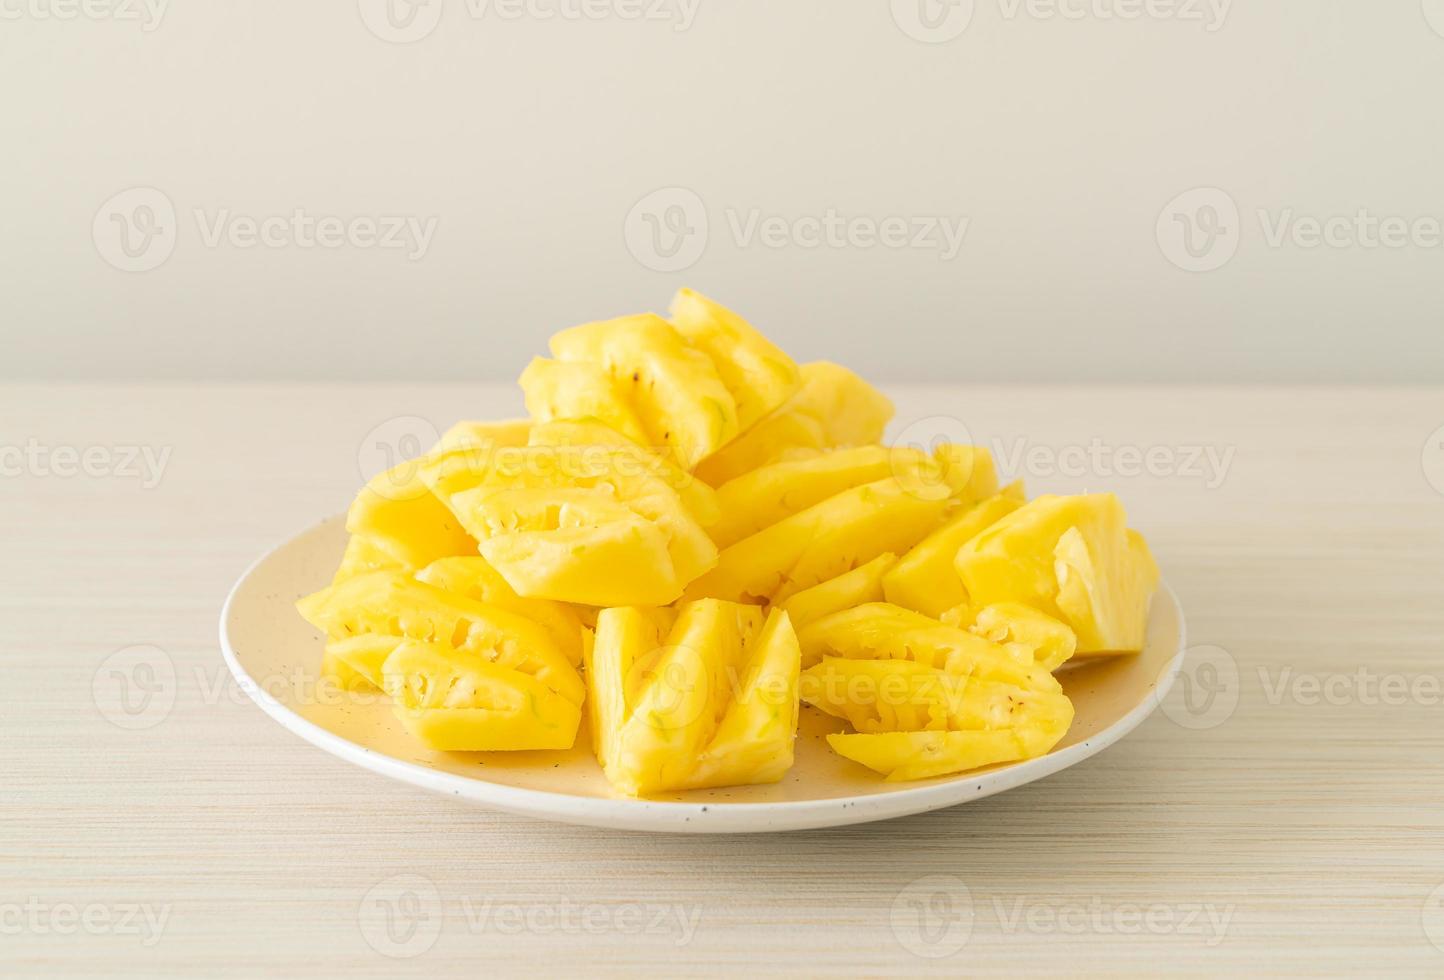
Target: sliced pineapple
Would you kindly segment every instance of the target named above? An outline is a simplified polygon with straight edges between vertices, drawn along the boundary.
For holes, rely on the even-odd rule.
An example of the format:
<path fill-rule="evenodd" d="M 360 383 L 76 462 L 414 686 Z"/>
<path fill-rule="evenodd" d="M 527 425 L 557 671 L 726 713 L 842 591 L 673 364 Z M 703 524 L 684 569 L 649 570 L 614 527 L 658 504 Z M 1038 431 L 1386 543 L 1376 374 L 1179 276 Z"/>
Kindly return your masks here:
<path fill-rule="evenodd" d="M 443 751 L 490 751 L 566 749 L 574 744 L 581 716 L 581 699 L 565 697 L 540 676 L 528 671 L 525 663 L 503 664 L 472 650 L 453 648 L 441 643 L 406 640 L 383 663 L 383 681 L 396 713 L 411 733 L 431 747 Z"/>
<path fill-rule="evenodd" d="M 965 602 L 967 597 L 960 578 L 954 567 L 954 560 L 961 546 L 989 526 L 1023 505 L 1021 483 L 1015 483 L 1000 493 L 963 510 L 925 538 L 900 559 L 884 578 L 883 587 L 887 601 L 934 616 Z"/>
<path fill-rule="evenodd" d="M 1150 603 L 1158 582 L 1158 570 L 1142 536 L 1127 529 L 1124 509 L 1112 493 L 1064 497 L 1042 496 L 1003 518 L 962 546 L 954 563 L 972 605 L 979 607 L 1005 602 L 1018 602 L 1065 622 L 1077 635 L 1077 656 L 1140 651 L 1144 642 Z"/>
<path fill-rule="evenodd" d="M 711 358 L 723 383 L 735 401 L 739 429 L 745 430 L 785 401 L 799 386 L 799 369 L 795 362 L 739 315 L 691 289 L 683 288 L 675 295 L 670 308 L 671 321 L 681 335 Z"/>
<path fill-rule="evenodd" d="M 626 397 L 624 388 L 603 365 L 534 358 L 522 373 L 519 380 L 529 414 L 537 423 L 573 419 L 596 419 L 640 446 L 652 446 L 646 427 Z"/>
<path fill-rule="evenodd" d="M 1046 754 L 1064 733 L 1044 730 L 1009 729 L 993 731 L 928 731 L 873 734 L 828 734 L 827 740 L 830 747 L 840 755 L 880 773 L 893 782 L 925 779 L 973 770 L 988 766 L 1025 760 Z"/>
<path fill-rule="evenodd" d="M 685 469 L 691 470 L 700 460 L 718 449 L 739 434 L 737 403 L 719 375 L 718 368 L 707 354 L 691 345 L 670 323 L 653 314 L 643 314 L 576 326 L 555 334 L 549 343 L 554 357 L 563 362 L 600 366 L 611 378 L 617 391 L 634 412 L 646 434 L 645 445 L 669 451 Z"/>
<path fill-rule="evenodd" d="M 757 468 L 780 459 L 791 450 L 820 450 L 879 443 L 894 410 L 891 401 L 848 369 L 829 362 L 812 362 L 799 367 L 800 385 L 788 399 L 718 451 L 701 462 L 694 472 L 709 485 L 719 486 Z"/>
<path fill-rule="evenodd" d="M 892 553 L 886 553 L 850 571 L 794 594 L 779 604 L 789 615 L 796 629 L 800 629 L 825 616 L 866 603 L 881 602 L 884 597 L 883 584 L 886 574 L 898 558 Z"/>
<path fill-rule="evenodd" d="M 686 594 L 689 599 L 712 597 L 748 602 L 781 602 L 793 595 L 845 573 L 885 553 L 906 551 L 942 521 L 949 501 L 917 496 L 903 489 L 893 477 L 848 489 L 774 524 L 724 549 L 715 568 L 690 585 Z"/>
<path fill-rule="evenodd" d="M 917 450 L 895 450 L 880 446 L 863 446 L 820 453 L 770 464 L 726 482 L 716 490 L 721 518 L 708 530 L 714 541 L 724 548 L 846 490 L 883 479 L 904 471 L 913 472 L 929 466 L 929 457 Z"/>
<path fill-rule="evenodd" d="M 408 461 L 376 476 L 362 489 L 348 510 L 346 526 L 353 536 L 363 539 L 364 564 L 382 564 L 376 560 L 382 554 L 397 567 L 413 571 L 441 557 L 476 553 L 477 544 L 447 507 L 431 490 L 422 477 L 422 461 Z"/>
<path fill-rule="evenodd" d="M 775 610 L 765 618 L 760 608 L 715 600 L 684 604 L 676 613 L 627 607 L 602 610 L 587 670 L 594 748 L 610 782 L 620 791 L 633 795 L 780 780 L 792 763 L 797 714 L 798 645 L 785 611 Z"/>
<path fill-rule="evenodd" d="M 1056 670 L 1074 655 L 1077 643 L 1076 635 L 1066 624 L 1033 608 L 1017 603 L 1005 602 L 986 606 L 976 610 L 966 604 L 944 613 L 941 618 L 944 623 L 965 628 L 1006 648 L 1019 651 L 1020 655 L 1049 671 Z"/>
<path fill-rule="evenodd" d="M 483 556 L 468 556 L 439 559 L 417 572 L 416 577 L 419 581 L 458 595 L 492 605 L 524 617 L 546 628 L 559 648 L 575 667 L 581 663 L 583 625 L 576 612 L 566 603 L 520 597 Z"/>
<path fill-rule="evenodd" d="M 383 571 L 358 576 L 301 599 L 296 605 L 302 616 L 336 642 L 367 634 L 434 643 L 475 653 L 492 662 L 526 672 L 571 701 L 580 704 L 585 690 L 576 669 L 546 627 L 508 610 L 423 583 L 404 573 Z"/>

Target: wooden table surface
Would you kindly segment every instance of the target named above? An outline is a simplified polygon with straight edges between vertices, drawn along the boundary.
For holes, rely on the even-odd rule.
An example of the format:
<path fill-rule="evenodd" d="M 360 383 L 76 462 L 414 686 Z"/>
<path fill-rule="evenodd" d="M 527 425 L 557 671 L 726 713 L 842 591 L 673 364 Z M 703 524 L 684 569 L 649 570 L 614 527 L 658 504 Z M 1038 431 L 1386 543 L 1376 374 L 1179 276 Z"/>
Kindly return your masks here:
<path fill-rule="evenodd" d="M 514 415 L 520 400 L 509 387 L 248 386 L 16 387 L 0 388 L 0 652 L 0 976 L 414 976 L 639 973 L 1067 974 L 1444 972 L 1444 389 L 915 388 L 896 390 L 900 421 L 967 431 L 1037 491 L 1114 488 L 1148 537 L 1189 618 L 1190 668 L 1163 708 L 1117 746 L 1051 778 L 985 800 L 908 819 L 822 832 L 708 838 L 622 834 L 543 823 L 467 807 L 353 768 L 281 730 L 231 685 L 216 645 L 218 610 L 232 582 L 262 550 L 346 505 L 378 440 L 403 444 L 457 418 Z M 154 647 L 175 667 L 174 680 L 132 670 Z"/>

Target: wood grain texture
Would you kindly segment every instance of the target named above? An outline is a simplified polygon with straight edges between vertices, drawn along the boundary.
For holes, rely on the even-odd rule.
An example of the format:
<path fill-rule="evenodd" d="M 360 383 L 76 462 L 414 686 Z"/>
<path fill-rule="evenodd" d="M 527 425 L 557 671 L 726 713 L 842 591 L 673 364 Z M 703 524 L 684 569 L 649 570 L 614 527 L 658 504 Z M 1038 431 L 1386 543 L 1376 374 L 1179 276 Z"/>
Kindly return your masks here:
<path fill-rule="evenodd" d="M 1114 488 L 1149 538 L 1184 607 L 1199 655 L 1166 709 L 1099 757 L 1041 782 L 962 807 L 878 825 L 776 836 L 695 838 L 619 834 L 540 823 L 465 807 L 345 765 L 273 725 L 229 684 L 215 641 L 219 606 L 234 579 L 264 548 L 344 506 L 359 480 L 357 453 L 373 428 L 400 415 L 450 421 L 517 413 L 521 401 L 510 388 L 208 387 L 13 387 L 0 389 L 0 448 L 106 447 L 85 477 L 0 449 L 0 655 L 0 973 L 9 976 L 419 976 L 551 974 L 854 973 L 874 974 L 1444 973 L 1444 901 L 1444 795 L 1444 485 L 1439 446 L 1426 466 L 1426 441 L 1444 422 L 1444 389 L 915 388 L 896 392 L 900 427 L 939 414 L 1023 464 L 1030 491 Z M 115 725 L 107 657 L 134 644 L 161 647 L 175 665 L 174 704 L 156 725 L 131 731 Z M 1156 475 L 1120 475 L 1108 451 L 1061 475 L 1048 469 L 1060 449 L 1155 448 Z M 154 488 L 120 466 L 127 445 L 171 453 Z M 1229 459 L 1218 483 L 1184 465 L 1196 445 Z M 420 917 L 384 920 L 387 902 L 410 892 Z"/>

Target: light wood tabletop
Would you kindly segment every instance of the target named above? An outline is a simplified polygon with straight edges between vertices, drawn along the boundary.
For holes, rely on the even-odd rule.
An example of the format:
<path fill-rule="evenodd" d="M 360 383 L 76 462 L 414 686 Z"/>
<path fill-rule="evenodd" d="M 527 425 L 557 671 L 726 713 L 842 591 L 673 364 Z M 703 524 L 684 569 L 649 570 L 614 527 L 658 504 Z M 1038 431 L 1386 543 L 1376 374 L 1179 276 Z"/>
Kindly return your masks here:
<path fill-rule="evenodd" d="M 993 448 L 1003 471 L 1025 476 L 1030 492 L 1116 489 L 1151 544 L 1188 617 L 1191 652 L 1185 674 L 1162 708 L 1125 740 L 1078 766 L 1002 795 L 908 819 L 827 831 L 732 837 L 643 836 L 550 824 L 478 809 L 384 779 L 327 755 L 274 724 L 231 683 L 216 644 L 218 611 L 233 581 L 265 549 L 346 506 L 378 441 L 401 446 L 457 419 L 516 415 L 521 400 L 509 386 L 11 386 L 0 390 L 0 650 L 0 976 L 326 976 L 811 974 L 1340 973 L 1444 975 L 1444 389 L 1045 387 L 897 388 L 898 425 L 945 425 Z M 132 671 L 158 648 L 175 677 Z"/>

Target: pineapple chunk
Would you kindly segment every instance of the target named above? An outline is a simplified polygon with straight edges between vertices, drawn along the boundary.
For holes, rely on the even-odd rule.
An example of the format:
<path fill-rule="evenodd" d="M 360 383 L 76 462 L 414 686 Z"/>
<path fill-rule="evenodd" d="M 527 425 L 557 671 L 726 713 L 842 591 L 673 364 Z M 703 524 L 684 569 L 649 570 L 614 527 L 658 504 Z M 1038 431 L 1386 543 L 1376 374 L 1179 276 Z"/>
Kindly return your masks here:
<path fill-rule="evenodd" d="M 346 680 L 345 687 L 351 690 L 383 687 L 382 665 L 399 644 L 405 641 L 403 637 L 380 634 L 363 634 L 342 639 L 331 640 L 326 643 L 323 665 L 329 665 L 337 678 Z M 357 684 L 355 678 L 365 682 L 364 686 Z"/>
<path fill-rule="evenodd" d="M 871 561 L 841 575 L 794 594 L 781 603 L 781 607 L 788 613 L 796 629 L 800 629 L 825 616 L 862 604 L 882 601 L 884 597 L 883 585 L 886 574 L 897 560 L 895 553 L 884 553 Z"/>
<path fill-rule="evenodd" d="M 990 605 L 976 611 L 965 603 L 941 615 L 941 622 L 969 630 L 1015 652 L 1027 662 L 1035 662 L 1044 669 L 1054 671 L 1074 655 L 1077 642 L 1076 635 L 1066 624 L 1033 608 L 1012 601 Z"/>
<path fill-rule="evenodd" d="M 986 661 L 968 665 L 968 674 L 955 665 L 949 671 L 904 659 L 867 660 L 827 657 L 801 674 L 800 689 L 802 700 L 851 724 L 858 732 L 872 734 L 900 731 L 948 730 L 974 730 L 989 731 L 1011 729 L 1065 731 L 1072 715 L 1071 703 L 1055 684 L 1052 689 L 1037 689 L 995 678 Z"/>
<path fill-rule="evenodd" d="M 552 354 L 560 361 L 600 366 L 611 377 L 618 392 L 632 408 L 646 433 L 645 445 L 673 452 L 680 465 L 691 471 L 699 461 L 733 439 L 739 432 L 737 405 L 707 354 L 691 346 L 673 326 L 654 314 L 643 314 L 576 326 L 555 334 L 550 341 Z"/>
<path fill-rule="evenodd" d="M 953 562 L 961 546 L 989 526 L 1023 505 L 1021 485 L 1015 483 L 1001 493 L 967 509 L 927 536 L 897 562 L 884 579 L 883 588 L 888 601 L 935 617 L 967 600 L 967 596 Z"/>
<path fill-rule="evenodd" d="M 782 602 L 796 593 L 843 574 L 887 552 L 905 551 L 932 530 L 943 518 L 949 501 L 923 498 L 905 491 L 894 478 L 888 478 L 849 489 L 795 514 L 724 549 L 715 568 L 690 585 L 686 594 L 689 599 L 712 597 L 748 602 Z"/>
<path fill-rule="evenodd" d="M 796 638 L 785 612 L 775 610 L 765 618 L 760 608 L 715 600 L 704 600 L 682 606 L 677 612 L 614 607 L 601 612 L 587 670 L 594 748 L 608 778 L 620 792 L 637 795 L 738 784 L 777 782 L 791 766 L 796 728 L 799 656 Z"/>
<path fill-rule="evenodd" d="M 397 715 L 412 735 L 440 751 L 482 751 L 568 749 L 574 744 L 581 717 L 580 699 L 568 699 L 538 677 L 517 666 L 502 665 L 474 651 L 453 649 L 443 644 L 409 640 L 401 643 L 383 664 L 383 681 Z"/>
<path fill-rule="evenodd" d="M 1036 609 L 1067 624 L 1077 634 L 1077 656 L 1139 651 L 1144 643 L 1150 603 L 1158 582 L 1158 570 L 1141 535 L 1127 529 L 1123 507 L 1112 493 L 1064 497 L 1042 496 L 1003 518 L 962 546 L 954 563 L 972 605 L 980 607 L 1002 602 L 1016 602 Z"/>
<path fill-rule="evenodd" d="M 519 380 L 529 415 L 539 423 L 571 419 L 596 419 L 638 445 L 652 447 L 646 428 L 625 396 L 622 388 L 602 365 L 534 358 L 522 373 Z"/>
<path fill-rule="evenodd" d="M 852 372 L 831 362 L 813 362 L 799 367 L 801 384 L 791 397 L 735 439 L 696 466 L 696 474 L 707 483 L 716 487 L 784 456 L 789 450 L 821 450 L 878 443 L 894 411 L 891 401 Z"/>
<path fill-rule="evenodd" d="M 559 648 L 574 666 L 580 665 L 582 648 L 582 623 L 571 607 L 563 603 L 539 599 L 521 598 L 495 569 L 481 555 L 440 559 L 415 574 L 418 580 L 449 592 L 492 605 L 524 617 L 546 628 Z"/>
<path fill-rule="evenodd" d="M 719 547 L 725 548 L 843 491 L 892 476 L 899 472 L 913 472 L 929 466 L 929 457 L 917 450 L 895 450 L 880 446 L 865 446 L 837 450 L 769 464 L 728 482 L 716 490 L 721 517 L 708 531 Z"/>
<path fill-rule="evenodd" d="M 483 471 L 432 477 L 465 527 L 481 540 L 480 551 L 520 596 L 594 605 L 663 605 L 675 600 L 689 582 L 716 564 L 717 549 L 668 480 L 656 474 L 655 456 L 634 446 L 536 445 L 497 452 Z M 711 492 L 698 484 L 695 500 L 708 501 Z"/>
<path fill-rule="evenodd" d="M 362 536 L 352 535 L 349 539 L 340 564 L 332 580 L 332 585 L 356 576 L 379 570 L 405 570 L 399 561 L 370 538 Z"/>
<path fill-rule="evenodd" d="M 941 670 L 963 674 L 985 668 L 991 676 L 1028 689 L 1059 691 L 1061 687 L 1050 672 L 978 635 L 888 603 L 869 603 L 826 616 L 801 629 L 798 634 L 804 668 L 812 667 L 826 657 L 863 660 L 906 659 Z"/>
<path fill-rule="evenodd" d="M 737 314 L 691 289 L 683 288 L 675 295 L 670 308 L 671 321 L 681 335 L 711 358 L 723 383 L 734 398 L 739 428 L 745 430 L 785 401 L 799 386 L 799 369 L 795 362 Z"/>
<path fill-rule="evenodd" d="M 353 535 L 366 541 L 365 549 L 372 555 L 384 554 L 394 565 L 407 570 L 415 570 L 439 558 L 476 553 L 477 543 L 465 530 L 447 507 L 431 490 L 422 477 L 422 461 L 409 461 L 377 475 L 359 493 L 348 511 L 346 527 Z"/>
<path fill-rule="evenodd" d="M 1038 731 L 1010 729 L 994 731 L 931 731 L 872 734 L 828 734 L 827 740 L 830 747 L 840 755 L 884 775 L 889 782 L 927 779 L 1045 755 L 1061 737 L 1064 732 Z"/>
<path fill-rule="evenodd" d="M 577 671 L 546 628 L 513 612 L 423 583 L 404 573 L 381 571 L 359 576 L 301 599 L 296 605 L 304 618 L 335 642 L 366 634 L 440 644 L 475 653 L 490 661 L 526 672 L 565 698 L 580 705 L 585 691 Z"/>
<path fill-rule="evenodd" d="M 539 424 L 532 429 L 529 444 L 535 446 L 606 447 L 610 450 L 617 450 L 616 458 L 619 465 L 630 460 L 638 470 L 662 480 L 677 493 L 692 516 L 702 527 L 710 527 L 720 519 L 720 506 L 716 491 L 677 466 L 669 458 L 636 443 L 604 423 L 593 419 L 577 419 Z"/>

